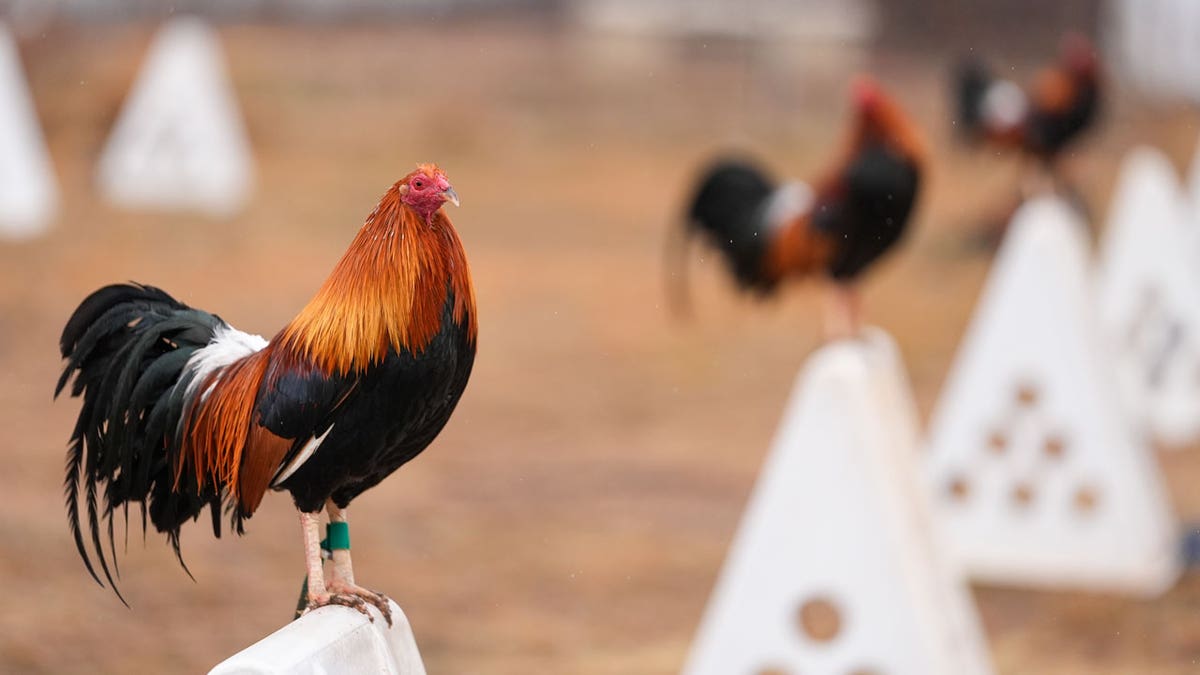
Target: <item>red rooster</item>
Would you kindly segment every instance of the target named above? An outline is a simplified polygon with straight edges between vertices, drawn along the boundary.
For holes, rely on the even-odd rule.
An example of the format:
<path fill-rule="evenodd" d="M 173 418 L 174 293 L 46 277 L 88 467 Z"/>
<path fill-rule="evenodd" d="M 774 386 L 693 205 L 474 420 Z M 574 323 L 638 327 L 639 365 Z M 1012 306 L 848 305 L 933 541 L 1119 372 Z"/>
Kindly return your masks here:
<path fill-rule="evenodd" d="M 147 517 L 168 538 L 180 560 L 180 527 L 209 508 L 215 534 L 220 537 L 221 507 L 226 506 L 238 535 L 269 489 L 290 491 L 301 518 L 308 575 L 308 608 L 341 603 L 367 614 L 366 603 L 374 604 L 391 623 L 387 598 L 355 584 L 347 539 L 333 551 L 334 570 L 329 585 L 324 582 L 318 525 L 322 509 L 327 510 L 331 523 L 345 523 L 349 502 L 423 451 L 444 427 L 466 385 L 474 362 L 477 328 L 473 285 L 461 241 L 441 206 L 459 202 L 443 171 L 433 165 L 422 165 L 388 189 L 316 296 L 271 340 L 240 332 L 215 315 L 186 306 L 155 287 L 129 284 L 107 286 L 90 295 L 71 316 L 61 336 L 61 353 L 67 361 L 56 395 L 75 377 L 70 393 L 83 399 L 68 451 L 65 487 L 69 526 L 88 571 L 100 582 L 87 551 L 81 521 L 82 497 L 96 557 L 110 585 L 115 587 L 102 546 L 101 521 L 105 521 L 113 560 L 113 512 L 139 503 L 145 530 Z"/>
<path fill-rule="evenodd" d="M 832 168 L 816 181 L 813 188 L 797 183 L 778 186 L 758 167 L 739 160 L 720 160 L 703 173 L 685 219 L 689 233 L 699 233 L 724 255 L 740 287 L 771 295 L 785 279 L 830 278 L 834 291 L 826 322 L 827 337 L 848 337 L 859 333 L 860 321 L 855 283 L 866 268 L 890 249 L 903 235 L 919 190 L 926 152 L 920 133 L 901 107 L 873 80 L 861 76 L 852 87 L 855 112 L 848 140 Z"/>

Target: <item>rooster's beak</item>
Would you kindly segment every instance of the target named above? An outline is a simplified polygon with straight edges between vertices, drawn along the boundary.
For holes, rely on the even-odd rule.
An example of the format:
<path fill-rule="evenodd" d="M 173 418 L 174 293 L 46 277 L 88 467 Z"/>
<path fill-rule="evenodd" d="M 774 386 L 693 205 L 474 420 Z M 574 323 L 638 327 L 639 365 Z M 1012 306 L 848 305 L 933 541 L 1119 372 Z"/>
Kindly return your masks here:
<path fill-rule="evenodd" d="M 445 201 L 452 203 L 456 206 L 460 205 L 459 199 L 456 193 L 452 187 L 447 187 L 441 194 L 441 195 Z"/>

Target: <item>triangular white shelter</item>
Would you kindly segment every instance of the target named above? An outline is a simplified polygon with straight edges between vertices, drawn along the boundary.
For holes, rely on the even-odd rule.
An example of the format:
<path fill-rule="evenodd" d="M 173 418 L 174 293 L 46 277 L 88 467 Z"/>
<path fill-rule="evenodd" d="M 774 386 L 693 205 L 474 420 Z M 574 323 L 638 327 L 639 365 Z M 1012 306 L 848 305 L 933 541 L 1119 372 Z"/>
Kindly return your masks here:
<path fill-rule="evenodd" d="M 1151 449 L 1125 420 L 1094 318 L 1084 228 L 1069 208 L 1057 200 L 1043 198 L 1024 205 L 1014 219 L 946 383 L 931 424 L 926 473 L 936 515 L 952 555 L 973 578 L 998 583 L 1155 594 L 1168 588 L 1179 574 L 1178 534 Z"/>
<path fill-rule="evenodd" d="M 1200 73 L 1193 67 L 1200 59 L 1200 4 L 1192 0 L 1112 0 L 1108 3 L 1106 41 L 1115 46 L 1113 55 L 1130 83 L 1145 91 L 1168 96 L 1185 96 L 1200 102 Z"/>
<path fill-rule="evenodd" d="M 18 239 L 35 236 L 45 230 L 56 213 L 58 196 L 56 181 L 14 40 L 6 27 L 0 23 L 0 237 Z"/>
<path fill-rule="evenodd" d="M 252 160 L 238 108 L 226 72 L 217 36 L 210 26 L 197 18 L 183 17 L 170 20 L 157 34 L 100 159 L 97 177 L 102 192 L 114 203 L 134 209 L 189 210 L 229 216 L 247 201 L 253 181 Z"/>
<path fill-rule="evenodd" d="M 1192 218 L 1192 226 L 1197 229 L 1200 229 L 1200 140 L 1198 140 L 1196 149 L 1192 159 L 1189 171 L 1188 188 L 1192 210 L 1191 214 Z"/>
<path fill-rule="evenodd" d="M 1166 157 L 1156 150 L 1141 147 L 1130 154 L 1124 164 L 1105 230 L 1097 276 L 1100 315 L 1116 362 L 1118 380 L 1125 406 L 1155 437 L 1175 446 L 1187 443 L 1200 436 L 1200 268 L 1192 244 L 1196 234 L 1190 220 L 1190 210 L 1176 174 Z"/>
<path fill-rule="evenodd" d="M 863 339 L 830 344 L 813 355 L 799 377 L 770 454 L 762 470 L 697 635 L 684 674 L 689 675 L 880 672 L 901 675 L 972 675 L 991 672 L 985 643 L 964 583 L 937 554 L 915 472 L 916 420 L 907 380 L 892 341 L 880 331 L 868 331 Z"/>

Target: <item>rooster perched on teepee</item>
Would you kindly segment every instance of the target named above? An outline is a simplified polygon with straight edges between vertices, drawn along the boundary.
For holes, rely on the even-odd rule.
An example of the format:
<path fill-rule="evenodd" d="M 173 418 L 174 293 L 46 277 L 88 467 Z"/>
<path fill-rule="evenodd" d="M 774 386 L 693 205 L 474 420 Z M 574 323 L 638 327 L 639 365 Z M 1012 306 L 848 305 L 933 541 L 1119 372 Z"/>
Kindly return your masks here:
<path fill-rule="evenodd" d="M 1085 132 L 1093 126 L 1100 108 L 1102 85 L 1099 60 L 1094 46 L 1085 36 L 1073 32 L 1063 38 L 1057 62 L 1041 70 L 1027 91 L 1011 81 L 996 77 L 977 59 L 967 59 L 960 65 L 956 80 L 959 131 L 970 141 L 987 144 L 991 147 L 1016 150 L 1036 160 L 1051 172 L 1058 170 L 1056 165 L 1063 153 Z"/>
<path fill-rule="evenodd" d="M 114 511 L 136 504 L 179 553 L 180 527 L 209 508 L 218 537 L 223 505 L 239 535 L 268 489 L 289 491 L 301 516 L 308 575 L 308 608 L 339 603 L 366 612 L 366 602 L 377 606 L 391 622 L 387 598 L 355 584 L 346 535 L 333 538 L 334 573 L 328 586 L 323 576 L 318 525 L 322 509 L 344 533 L 347 504 L 427 448 L 446 423 L 466 386 L 474 361 L 477 329 L 474 293 L 465 251 L 442 205 L 459 202 L 443 171 L 433 165 L 422 165 L 388 189 L 316 296 L 270 341 L 238 331 L 213 314 L 186 306 L 155 287 L 130 284 L 106 286 L 85 299 L 68 321 L 61 338 L 61 353 L 67 361 L 57 392 L 75 378 L 70 393 L 83 399 L 67 456 L 66 499 L 70 527 L 87 568 L 99 582 L 87 550 L 81 518 L 85 510 L 96 558 L 110 585 L 113 581 L 101 542 L 106 523 L 111 553 Z"/>
<path fill-rule="evenodd" d="M 1058 59 L 1038 72 L 1031 85 L 1023 89 L 1012 81 L 995 76 L 983 62 L 976 58 L 964 59 L 953 81 L 958 112 L 955 124 L 962 138 L 970 143 L 997 151 L 1012 151 L 1026 161 L 1021 187 L 1022 201 L 1047 192 L 1059 194 L 1073 203 L 1088 221 L 1088 207 L 1081 193 L 1070 179 L 1067 163 L 1080 139 L 1095 126 L 1102 107 L 1104 88 L 1100 59 L 1092 42 L 1082 34 L 1070 33 L 1062 38 Z M 981 233 L 982 242 L 990 246 L 998 244 L 1012 216 L 1011 209 L 988 224 Z"/>
<path fill-rule="evenodd" d="M 703 170 L 688 206 L 682 236 L 675 239 L 677 253 L 684 254 L 688 237 L 698 236 L 722 255 L 738 286 L 763 296 L 775 294 L 784 281 L 825 278 L 833 283 L 825 326 L 828 338 L 856 336 L 862 326 L 856 287 L 863 274 L 902 239 L 918 196 L 927 159 L 924 139 L 908 114 L 873 78 L 858 77 L 852 88 L 854 110 L 846 140 L 830 166 L 810 187 L 802 183 L 779 184 L 758 166 L 741 160 L 720 159 Z M 681 259 L 673 271 L 679 277 L 674 302 L 681 307 L 687 298 L 683 284 L 686 261 Z"/>

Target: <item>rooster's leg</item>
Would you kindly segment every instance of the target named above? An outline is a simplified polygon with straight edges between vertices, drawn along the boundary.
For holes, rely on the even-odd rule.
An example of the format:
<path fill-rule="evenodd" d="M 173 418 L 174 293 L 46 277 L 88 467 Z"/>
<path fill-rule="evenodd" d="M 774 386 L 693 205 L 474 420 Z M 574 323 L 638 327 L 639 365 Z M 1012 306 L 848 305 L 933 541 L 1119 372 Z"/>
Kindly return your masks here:
<path fill-rule="evenodd" d="M 825 336 L 828 341 L 853 338 L 858 336 L 860 329 L 860 301 L 857 290 L 850 283 L 833 283 L 827 295 L 827 302 L 825 326 Z"/>
<path fill-rule="evenodd" d="M 332 557 L 334 568 L 329 587 L 333 593 L 358 597 L 378 608 L 390 626 L 392 622 L 389 600 L 384 595 L 359 586 L 355 582 L 349 548 L 333 548 Z M 336 506 L 330 499 L 327 503 L 327 511 L 331 523 L 347 523 L 345 510 Z"/>
<path fill-rule="evenodd" d="M 1056 193 L 1058 172 L 1057 165 L 1051 162 L 1036 161 L 1027 163 L 1026 168 L 1022 173 L 1021 192 L 1022 201 L 1027 201 L 1043 195 Z"/>
<path fill-rule="evenodd" d="M 309 513 L 301 512 L 300 517 L 304 538 L 307 574 L 308 610 L 332 604 L 336 604 L 354 608 L 373 620 L 363 599 L 357 596 L 333 592 L 327 589 L 324 579 L 320 540 L 319 521 L 320 513 Z"/>

